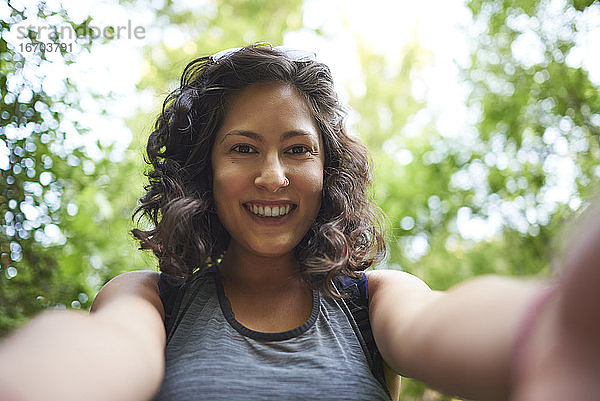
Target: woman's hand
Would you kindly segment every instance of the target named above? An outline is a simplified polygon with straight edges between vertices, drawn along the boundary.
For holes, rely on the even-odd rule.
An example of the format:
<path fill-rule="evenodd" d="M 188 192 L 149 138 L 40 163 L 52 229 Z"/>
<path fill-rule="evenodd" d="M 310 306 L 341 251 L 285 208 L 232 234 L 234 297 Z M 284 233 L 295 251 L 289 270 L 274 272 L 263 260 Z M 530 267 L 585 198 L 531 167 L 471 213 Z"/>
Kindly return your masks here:
<path fill-rule="evenodd" d="M 376 271 L 369 273 L 370 315 L 374 336 L 385 361 L 400 374 L 416 378 L 443 392 L 478 400 L 552 401 L 567 400 L 590 401 L 600 399 L 600 261 L 600 220 L 598 212 L 570 245 L 564 268 L 558 279 L 547 283 L 489 276 L 471 279 L 443 293 L 431 291 L 419 280 L 405 273 L 393 271 Z"/>
<path fill-rule="evenodd" d="M 597 211 L 586 214 L 586 222 L 572 241 L 568 249 L 560 279 L 554 293 L 546 297 L 546 302 L 539 303 L 534 321 L 525 321 L 519 336 L 515 357 L 512 400 L 539 401 L 568 400 L 591 401 L 600 400 L 600 215 Z"/>
<path fill-rule="evenodd" d="M 164 367 L 164 348 L 165 338 L 160 299 L 158 295 L 157 280 L 158 274 L 154 272 L 131 272 L 115 278 L 103 288 L 95 300 L 92 314 L 70 311 L 43 313 L 15 332 L 0 347 L 0 394 L 4 397 L 12 397 L 19 401 L 118 400 L 129 401 L 150 399 L 160 386 Z"/>

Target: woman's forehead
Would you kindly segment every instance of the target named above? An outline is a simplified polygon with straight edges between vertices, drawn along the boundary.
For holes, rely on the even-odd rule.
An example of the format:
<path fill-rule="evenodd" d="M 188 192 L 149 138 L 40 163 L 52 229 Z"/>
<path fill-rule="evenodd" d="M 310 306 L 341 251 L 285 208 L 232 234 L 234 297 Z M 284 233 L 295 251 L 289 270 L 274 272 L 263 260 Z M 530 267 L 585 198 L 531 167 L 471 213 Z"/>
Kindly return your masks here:
<path fill-rule="evenodd" d="M 286 139 L 293 136 L 304 135 L 313 136 L 316 141 L 320 139 L 319 129 L 311 110 L 304 97 L 293 85 L 279 82 L 257 83 L 246 88 L 232 98 L 228 103 L 221 126 L 217 134 L 217 141 L 236 132 L 251 132 L 260 135 L 271 132 L 277 132 Z"/>

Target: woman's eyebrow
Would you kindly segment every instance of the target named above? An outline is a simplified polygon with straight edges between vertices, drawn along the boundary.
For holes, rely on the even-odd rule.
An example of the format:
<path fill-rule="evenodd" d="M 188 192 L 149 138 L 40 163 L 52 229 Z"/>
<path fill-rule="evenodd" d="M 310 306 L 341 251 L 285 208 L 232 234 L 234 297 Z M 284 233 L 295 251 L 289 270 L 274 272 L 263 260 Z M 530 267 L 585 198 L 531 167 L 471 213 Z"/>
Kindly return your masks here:
<path fill-rule="evenodd" d="M 300 129 L 295 129 L 297 130 L 292 130 L 285 132 L 282 136 L 281 140 L 282 142 L 294 137 L 301 136 L 305 136 L 315 140 L 315 136 L 312 132 Z"/>
<path fill-rule="evenodd" d="M 220 141 L 220 143 L 224 142 L 229 136 L 242 136 L 250 138 L 259 142 L 263 142 L 263 138 L 255 132 L 247 130 L 232 130 L 223 136 L 223 137 Z M 293 130 L 287 131 L 282 135 L 281 140 L 282 142 L 295 137 L 301 136 L 308 137 L 315 140 L 315 136 L 312 132 L 300 129 L 295 129 Z"/>
<path fill-rule="evenodd" d="M 235 135 L 247 137 L 260 142 L 264 142 L 261 136 L 256 133 L 252 131 L 244 130 L 233 130 L 224 135 L 220 142 L 220 143 L 224 142 L 227 137 L 232 136 L 237 136 Z"/>

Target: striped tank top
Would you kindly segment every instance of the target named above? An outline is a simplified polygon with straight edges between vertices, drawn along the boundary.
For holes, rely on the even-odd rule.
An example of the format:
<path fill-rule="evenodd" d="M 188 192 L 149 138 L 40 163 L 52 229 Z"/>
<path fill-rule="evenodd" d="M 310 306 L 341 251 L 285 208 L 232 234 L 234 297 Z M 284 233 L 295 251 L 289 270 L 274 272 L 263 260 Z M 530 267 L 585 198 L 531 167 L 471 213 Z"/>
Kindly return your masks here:
<path fill-rule="evenodd" d="M 317 291 L 313 291 L 313 306 L 309 319 L 298 328 L 278 333 L 267 333 L 251 330 L 236 320 L 222 286 L 218 268 L 207 268 L 192 281 L 180 294 L 182 307 L 170 316 L 174 320 L 165 351 L 166 370 L 162 385 L 154 401 L 234 400 L 391 400 L 388 390 L 372 373 L 362 346 L 360 332 L 354 329 L 341 301 L 324 296 Z"/>

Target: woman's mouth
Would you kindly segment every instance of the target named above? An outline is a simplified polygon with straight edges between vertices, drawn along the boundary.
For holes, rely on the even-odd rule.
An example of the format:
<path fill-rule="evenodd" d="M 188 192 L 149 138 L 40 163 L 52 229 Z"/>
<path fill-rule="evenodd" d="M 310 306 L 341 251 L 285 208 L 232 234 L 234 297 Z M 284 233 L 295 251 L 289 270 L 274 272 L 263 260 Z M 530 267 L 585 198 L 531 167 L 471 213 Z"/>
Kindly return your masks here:
<path fill-rule="evenodd" d="M 244 207 L 251 213 L 257 216 L 262 217 L 279 217 L 284 216 L 291 212 L 295 207 L 295 205 L 290 203 L 272 204 L 267 205 L 259 203 L 251 202 L 247 202 L 249 203 L 244 203 Z"/>

